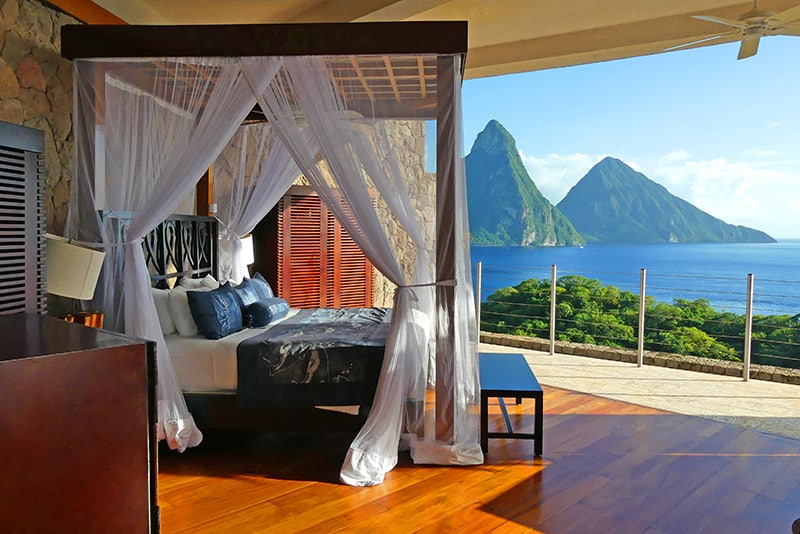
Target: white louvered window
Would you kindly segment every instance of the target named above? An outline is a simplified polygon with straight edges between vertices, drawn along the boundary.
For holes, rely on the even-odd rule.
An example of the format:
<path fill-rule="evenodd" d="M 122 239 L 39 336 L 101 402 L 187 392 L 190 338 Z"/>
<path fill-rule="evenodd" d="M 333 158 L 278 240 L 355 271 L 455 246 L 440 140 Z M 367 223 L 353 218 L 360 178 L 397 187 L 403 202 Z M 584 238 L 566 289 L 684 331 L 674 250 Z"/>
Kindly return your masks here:
<path fill-rule="evenodd" d="M 0 122 L 0 281 L 0 315 L 23 312 L 34 313 L 46 313 L 46 289 L 44 251 L 44 204 L 42 187 L 43 135 L 41 131 L 6 123 Z"/>

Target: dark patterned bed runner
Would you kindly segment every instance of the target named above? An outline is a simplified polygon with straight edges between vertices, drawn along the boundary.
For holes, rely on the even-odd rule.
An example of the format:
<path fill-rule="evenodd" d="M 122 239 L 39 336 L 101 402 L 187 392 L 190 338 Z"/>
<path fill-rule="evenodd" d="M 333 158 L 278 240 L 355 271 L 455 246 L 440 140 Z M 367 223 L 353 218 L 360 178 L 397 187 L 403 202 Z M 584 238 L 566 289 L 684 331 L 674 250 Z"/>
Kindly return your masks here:
<path fill-rule="evenodd" d="M 238 388 L 239 402 L 259 404 L 259 399 L 270 398 L 269 386 L 295 384 L 301 385 L 324 384 L 376 383 L 383 355 L 391 314 L 391 309 L 381 308 L 323 309 L 302 309 L 295 315 L 269 328 L 263 333 L 241 342 L 237 348 Z"/>

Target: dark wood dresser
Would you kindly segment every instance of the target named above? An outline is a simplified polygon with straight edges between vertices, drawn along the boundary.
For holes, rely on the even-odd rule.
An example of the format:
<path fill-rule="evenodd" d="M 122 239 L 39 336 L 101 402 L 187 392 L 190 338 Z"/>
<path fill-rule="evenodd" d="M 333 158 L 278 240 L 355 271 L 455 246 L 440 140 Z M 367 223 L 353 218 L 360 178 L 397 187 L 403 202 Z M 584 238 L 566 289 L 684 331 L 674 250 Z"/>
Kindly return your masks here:
<path fill-rule="evenodd" d="M 0 532 L 157 532 L 159 528 L 157 497 L 157 455 L 155 431 L 155 343 L 35 314 L 0 315 L 0 456 L 3 466 L 0 478 Z"/>

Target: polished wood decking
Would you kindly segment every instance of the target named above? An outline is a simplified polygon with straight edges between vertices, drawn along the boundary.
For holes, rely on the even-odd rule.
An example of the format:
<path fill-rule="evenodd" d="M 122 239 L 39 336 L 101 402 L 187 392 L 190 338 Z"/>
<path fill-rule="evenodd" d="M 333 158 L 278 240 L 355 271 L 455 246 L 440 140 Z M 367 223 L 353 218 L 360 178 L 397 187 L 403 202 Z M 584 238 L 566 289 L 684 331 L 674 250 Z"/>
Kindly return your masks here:
<path fill-rule="evenodd" d="M 161 449 L 159 484 L 162 532 L 316 532 L 424 532 L 681 533 L 791 533 L 791 523 L 800 516 L 800 442 L 748 430 L 702 418 L 680 415 L 545 386 L 544 457 L 534 459 L 531 441 L 490 440 L 486 465 L 471 467 L 430 467 L 413 465 L 404 453 L 382 486 L 355 488 L 338 484 L 338 468 L 357 427 L 349 416 L 329 412 L 311 421 L 290 420 L 280 432 L 207 432 L 203 445 L 181 454 Z M 532 401 L 527 399 L 521 411 L 509 402 L 513 422 L 529 428 L 533 426 Z M 489 406 L 495 415 L 489 423 L 499 428 L 502 422 L 497 402 Z"/>

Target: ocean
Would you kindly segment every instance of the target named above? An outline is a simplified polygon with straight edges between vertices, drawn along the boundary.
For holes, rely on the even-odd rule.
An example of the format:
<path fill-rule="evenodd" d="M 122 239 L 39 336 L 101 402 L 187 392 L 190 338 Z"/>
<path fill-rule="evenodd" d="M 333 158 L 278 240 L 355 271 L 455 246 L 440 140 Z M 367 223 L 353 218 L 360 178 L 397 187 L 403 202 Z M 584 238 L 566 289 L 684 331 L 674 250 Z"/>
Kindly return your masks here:
<path fill-rule="evenodd" d="M 750 272 L 754 277 L 753 312 L 758 315 L 800 314 L 800 239 L 768 244 L 588 244 L 581 247 L 503 247 L 471 246 L 474 279 L 476 262 L 482 262 L 482 301 L 498 289 L 515 285 L 530 278 L 550 278 L 551 265 L 557 265 L 557 276 L 576 275 L 597 279 L 607 285 L 611 285 L 639 294 L 641 268 L 646 268 L 646 292 L 658 301 L 671 303 L 675 299 L 706 299 L 718 310 L 744 314 L 746 307 L 747 277 Z"/>

